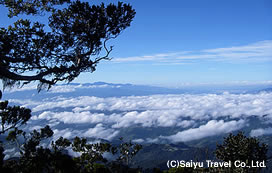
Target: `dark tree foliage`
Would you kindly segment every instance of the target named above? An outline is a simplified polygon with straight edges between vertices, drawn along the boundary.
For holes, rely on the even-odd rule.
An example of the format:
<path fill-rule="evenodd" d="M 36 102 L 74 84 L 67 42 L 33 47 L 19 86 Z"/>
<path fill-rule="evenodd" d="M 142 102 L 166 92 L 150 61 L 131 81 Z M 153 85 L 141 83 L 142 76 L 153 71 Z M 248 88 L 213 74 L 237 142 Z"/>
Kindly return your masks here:
<path fill-rule="evenodd" d="M 134 9 L 128 4 L 124 4 L 119 1 L 117 5 L 111 4 L 91 5 L 87 2 L 63 0 L 47 0 L 41 1 L 31 0 L 1 0 L 0 4 L 4 5 L 9 8 L 9 16 L 11 17 L 20 14 L 26 14 L 39 15 L 44 11 L 49 13 L 48 25 L 50 29 L 45 30 L 45 25 L 39 22 L 32 22 L 27 19 L 20 19 L 13 24 L 15 25 L 0 29 L 0 76 L 5 86 L 11 86 L 15 84 L 25 84 L 34 81 L 39 81 L 38 90 L 46 86 L 49 88 L 56 83 L 60 81 L 72 82 L 81 72 L 91 72 L 95 71 L 97 64 L 102 60 L 107 60 L 112 59 L 108 56 L 112 50 L 112 45 L 109 49 L 105 43 L 111 39 L 115 38 L 125 29 L 129 26 L 135 14 Z M 54 5 L 62 4 L 66 2 L 68 7 L 56 9 Z M 24 74 L 31 71 L 29 76 Z"/>
<path fill-rule="evenodd" d="M 59 141 L 62 139 L 57 140 L 56 142 L 52 142 L 52 146 L 53 150 L 52 149 L 41 146 L 40 145 L 42 141 L 48 139 L 53 136 L 53 132 L 48 125 L 43 128 L 39 130 L 41 131 L 34 130 L 32 133 L 28 134 L 25 133 L 20 130 L 11 131 L 6 139 L 9 141 L 17 141 L 18 147 L 21 156 L 16 160 L 11 160 L 5 161 L 2 169 L 9 172 L 30 172 L 28 173 L 35 172 L 77 172 L 77 167 L 71 156 L 62 152 L 60 148 L 66 147 L 65 143 L 67 138 L 64 143 Z M 17 137 L 21 135 L 26 139 L 22 144 L 18 144 Z"/>
<path fill-rule="evenodd" d="M 45 87 L 49 88 L 60 81 L 70 82 L 76 78 L 81 72 L 94 72 L 98 63 L 103 60 L 111 60 L 109 56 L 113 48 L 106 45 L 107 41 L 115 38 L 125 29 L 129 27 L 135 15 L 135 11 L 130 5 L 119 2 L 116 5 L 111 3 L 108 6 L 103 3 L 99 5 L 91 5 L 87 2 L 67 0 L 0 0 L 0 5 L 3 5 L 9 9 L 8 17 L 12 18 L 13 16 L 25 15 L 24 19 L 19 19 L 12 25 L 5 28 L 0 28 L 0 77 L 4 88 L 8 86 L 10 87 L 16 84 L 19 86 L 35 81 L 39 82 L 38 87 L 39 91 Z M 119 148 L 106 143 L 89 144 L 86 139 L 77 137 L 72 141 L 61 137 L 56 141 L 52 141 L 51 147 L 45 147 L 42 145 L 43 141 L 49 141 L 53 134 L 49 126 L 44 127 L 39 131 L 35 130 L 31 133 L 27 133 L 19 129 L 20 126 L 26 124 L 31 116 L 31 110 L 20 106 L 9 106 L 7 100 L 0 103 L 0 136 L 8 132 L 6 140 L 16 145 L 20 153 L 20 157 L 4 161 L 4 149 L 0 142 L 0 172 L 66 172 L 111 172 L 106 159 L 102 156 L 106 152 L 114 154 L 118 153 L 120 158 L 124 158 L 123 153 Z M 48 16 L 48 23 L 33 22 L 27 19 L 28 15 Z M 67 154 L 68 147 L 81 155 L 77 157 L 72 157 Z M 130 147 L 134 146 L 134 144 L 123 143 L 122 145 Z M 0 100 L 2 97 L 2 93 L 0 89 Z M 134 149 L 127 148 L 129 151 Z"/>
<path fill-rule="evenodd" d="M 221 145 L 217 145 L 215 153 L 217 158 L 226 162 L 230 161 L 233 163 L 238 160 L 242 161 L 246 163 L 251 163 L 252 161 L 256 163 L 256 161 L 262 162 L 263 161 L 267 162 L 267 155 L 268 147 L 266 144 L 262 143 L 256 138 L 251 137 L 247 137 L 242 133 L 244 132 L 239 132 L 237 135 L 229 134 L 229 136 L 225 138 L 223 144 Z"/>
<path fill-rule="evenodd" d="M 120 146 L 125 146 L 126 151 L 130 151 L 134 152 L 138 152 L 142 145 L 129 143 L 122 141 L 119 147 L 113 146 L 108 143 L 88 143 L 87 139 L 83 138 L 75 137 L 73 141 L 71 141 L 62 137 L 55 141 L 52 141 L 51 148 L 44 147 L 40 145 L 43 141 L 52 138 L 53 132 L 48 125 L 43 128 L 39 131 L 35 130 L 32 133 L 28 134 L 25 133 L 21 130 L 16 129 L 10 132 L 7 138 L 8 141 L 12 142 L 12 141 L 16 142 L 21 155 L 17 161 L 13 160 L 9 160 L 4 162 L 0 162 L 2 169 L 9 172 L 21 172 L 25 173 L 44 172 L 62 172 L 64 173 L 69 172 L 78 173 L 101 172 L 101 171 L 108 172 L 114 172 L 111 170 L 115 170 L 116 172 L 120 172 L 120 170 L 129 170 L 130 168 L 126 165 L 121 162 L 114 162 L 119 164 L 113 164 L 109 163 L 107 159 L 103 155 L 105 152 L 113 154 L 111 155 L 119 154 L 118 158 L 125 158 L 128 154 L 123 152 L 125 148 Z M 76 153 L 80 153 L 78 157 L 73 157 L 67 154 L 67 150 L 69 148 Z M 21 145 L 17 140 L 21 135 L 25 140 Z M 2 154 L 3 158 L 5 156 Z M 132 159 L 132 156 L 129 158 Z M 1 148 L 0 151 L 1 154 Z"/>
<path fill-rule="evenodd" d="M 54 5 L 61 5 L 65 3 L 69 3 L 72 1 L 68 0 L 26 0 L 1 0 L 0 3 L 0 4 L 4 5 L 9 8 L 9 12 L 8 16 L 11 17 L 19 15 L 17 14 L 22 14 L 24 13 L 28 15 L 31 14 L 35 15 L 36 14 L 42 14 L 42 12 L 47 11 L 55 11 Z"/>
<path fill-rule="evenodd" d="M 4 158 L 5 156 L 3 152 L 4 152 L 4 149 L 1 145 L 0 148 L 0 171 L 3 166 L 4 160 Z"/>
<path fill-rule="evenodd" d="M 120 154 L 118 158 L 118 160 L 124 163 L 125 165 L 130 166 L 132 159 L 142 148 L 142 146 L 136 143 L 132 143 L 131 141 L 127 142 L 124 142 L 122 136 L 120 139 L 121 143 L 118 148 L 120 149 Z"/>
<path fill-rule="evenodd" d="M 1 124 L 0 135 L 11 129 L 16 128 L 22 125 L 27 123 L 31 116 L 31 110 L 23 107 L 17 106 L 8 106 L 8 101 L 3 101 L 5 102 L 0 102 L 0 122 Z"/>

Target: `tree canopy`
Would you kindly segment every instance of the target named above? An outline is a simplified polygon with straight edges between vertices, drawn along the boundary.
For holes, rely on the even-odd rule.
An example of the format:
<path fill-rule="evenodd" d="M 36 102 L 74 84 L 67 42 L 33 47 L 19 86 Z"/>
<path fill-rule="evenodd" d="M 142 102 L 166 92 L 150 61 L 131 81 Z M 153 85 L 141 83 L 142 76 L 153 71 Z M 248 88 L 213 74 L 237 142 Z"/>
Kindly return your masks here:
<path fill-rule="evenodd" d="M 113 48 L 107 46 L 107 41 L 115 38 L 125 29 L 129 27 L 135 15 L 135 11 L 131 5 L 120 2 L 116 4 L 111 3 L 106 6 L 103 2 L 99 5 L 91 5 L 87 2 L 64 0 L 0 0 L 0 5 L 3 5 L 9 9 L 8 17 L 12 17 L 20 15 L 25 15 L 6 28 L 0 28 L 0 79 L 2 80 L 4 87 L 17 84 L 20 86 L 35 81 L 39 81 L 38 88 L 40 90 L 45 87 L 49 88 L 60 81 L 71 82 L 83 72 L 94 72 L 98 63 L 102 60 L 110 60 L 110 54 Z M 62 137 L 51 143 L 51 147 L 47 148 L 41 145 L 43 140 L 50 138 L 54 132 L 47 125 L 39 131 L 35 130 L 29 133 L 19 129 L 21 125 L 25 125 L 31 117 L 31 110 L 20 106 L 9 106 L 7 101 L 0 101 L 0 135 L 8 133 L 6 140 L 17 144 L 17 148 L 20 152 L 20 157 L 16 160 L 13 159 L 4 161 L 4 150 L 0 140 L 0 172 L 100 172 L 99 170 L 109 172 L 105 165 L 96 163 L 101 162 L 105 163 L 108 161 L 103 157 L 103 153 L 108 152 L 114 154 L 119 153 L 119 161 L 128 164 L 129 160 L 141 149 L 141 145 L 122 142 L 119 147 L 106 143 L 89 144 L 85 138 L 76 137 L 72 142 Z M 48 23 L 34 22 L 29 19 L 29 15 L 48 17 Z M 74 158 L 66 153 L 66 147 L 70 147 L 75 152 L 82 153 L 79 157 Z M 2 97 L 2 93 L 0 89 L 0 100 Z"/>
<path fill-rule="evenodd" d="M 256 161 L 262 162 L 262 161 L 266 162 L 267 160 L 267 155 L 268 147 L 265 143 L 260 143 L 259 139 L 252 137 L 246 137 L 243 132 L 239 132 L 236 136 L 230 133 L 224 140 L 222 144 L 217 145 L 215 153 L 217 158 L 226 162 L 231 161 L 233 165 L 233 163 L 238 160 L 247 163 L 251 163 L 252 161 L 256 163 Z M 255 168 L 250 168 L 253 169 Z M 261 168 L 256 168 L 259 169 Z"/>
<path fill-rule="evenodd" d="M 94 72 L 98 63 L 102 60 L 107 60 L 112 59 L 108 56 L 112 50 L 112 46 L 108 47 L 106 44 L 108 40 L 115 38 L 125 29 L 129 27 L 135 15 L 135 11 L 131 5 L 120 2 L 117 5 L 113 4 L 106 5 L 102 3 L 99 5 L 91 5 L 87 2 L 64 0 L 45 0 L 41 1 L 31 0 L 1 0 L 0 4 L 6 6 L 9 10 L 9 17 L 17 16 L 21 14 L 32 15 L 40 15 L 49 14 L 48 23 L 49 29 L 45 29 L 45 24 L 38 22 L 33 22 L 28 19 L 19 19 L 13 25 L 6 28 L 0 28 L 0 79 L 2 79 L 4 86 L 11 86 L 15 84 L 23 85 L 32 81 L 39 81 L 38 89 L 45 87 L 50 87 L 60 81 L 70 82 L 76 78 L 82 72 Z M 57 7 L 55 5 L 67 4 L 65 8 Z"/>

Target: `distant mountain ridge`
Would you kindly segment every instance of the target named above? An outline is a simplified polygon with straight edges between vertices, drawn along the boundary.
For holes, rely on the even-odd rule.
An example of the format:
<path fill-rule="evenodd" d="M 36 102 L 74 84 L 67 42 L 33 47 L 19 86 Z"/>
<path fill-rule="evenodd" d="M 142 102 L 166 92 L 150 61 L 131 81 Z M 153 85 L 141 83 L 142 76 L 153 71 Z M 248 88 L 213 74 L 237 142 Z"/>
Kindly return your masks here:
<path fill-rule="evenodd" d="M 130 95 L 139 96 L 159 94 L 202 94 L 206 93 L 219 94 L 226 92 L 237 94 L 241 93 L 243 94 L 248 93 L 271 92 L 272 88 L 268 86 L 232 86 L 187 86 L 176 88 L 172 88 L 156 86 L 142 85 L 137 85 L 126 83 L 127 84 L 114 83 L 110 83 L 100 81 L 92 83 L 79 83 L 59 84 L 52 87 L 49 91 L 43 90 L 38 94 L 36 87 L 27 87 L 20 89 L 15 88 L 11 90 L 6 90 L 3 94 L 3 99 L 9 99 L 13 98 L 28 99 L 30 98 L 41 99 L 45 97 L 52 97 L 61 95 L 67 97 L 87 96 L 104 97 L 111 97 L 132 96 Z"/>

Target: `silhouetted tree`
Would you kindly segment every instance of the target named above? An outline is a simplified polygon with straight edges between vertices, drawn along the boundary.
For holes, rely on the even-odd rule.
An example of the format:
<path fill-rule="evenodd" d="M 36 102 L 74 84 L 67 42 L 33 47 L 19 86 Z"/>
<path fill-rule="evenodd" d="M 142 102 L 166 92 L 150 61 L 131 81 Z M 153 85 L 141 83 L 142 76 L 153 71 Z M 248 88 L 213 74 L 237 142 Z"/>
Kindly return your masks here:
<path fill-rule="evenodd" d="M 108 6 L 103 3 L 99 5 L 91 5 L 87 2 L 64 0 L 0 0 L 0 4 L 8 8 L 9 12 L 8 17 L 12 17 L 24 14 L 24 19 L 19 19 L 11 25 L 6 28 L 0 28 L 0 77 L 4 88 L 16 85 L 21 86 L 35 81 L 39 82 L 37 87 L 39 91 L 44 88 L 48 89 L 59 81 L 71 82 L 83 72 L 94 72 L 98 63 L 103 60 L 110 60 L 110 56 L 113 46 L 107 47 L 107 41 L 115 38 L 125 29 L 129 27 L 135 15 L 135 11 L 130 5 L 120 2 L 116 5 L 111 3 Z M 40 146 L 42 140 L 49 138 L 53 135 L 53 131 L 47 126 L 39 131 L 35 130 L 29 134 L 19 129 L 20 126 L 27 123 L 31 116 L 31 110 L 20 106 L 9 106 L 7 100 L 0 103 L 0 120 L 1 124 L 0 135 L 8 132 L 7 140 L 16 143 L 20 151 L 21 157 L 17 160 L 10 160 L 3 163 L 4 153 L 4 149 L 0 144 L 0 172 L 91 172 L 105 169 L 95 163 L 98 161 L 105 161 L 102 155 L 105 152 L 113 152 L 117 149 L 108 144 L 88 144 L 85 138 L 75 138 L 72 143 L 68 139 L 60 138 L 51 144 L 52 149 Z M 39 15 L 44 17 L 48 16 L 48 25 L 38 22 L 33 22 L 26 18 L 30 15 Z M 68 147 L 72 147 L 75 152 L 82 152 L 81 157 L 73 158 L 63 152 Z M 23 137 L 25 141 L 21 144 L 18 140 L 18 136 Z M 0 89 L 0 100 L 2 97 L 2 93 Z"/>
<path fill-rule="evenodd" d="M 4 86 L 11 86 L 15 84 L 25 84 L 34 81 L 39 81 L 38 90 L 45 86 L 50 87 L 59 81 L 65 81 L 69 82 L 73 80 L 82 72 L 91 72 L 95 71 L 97 64 L 102 60 L 110 60 L 109 54 L 112 50 L 112 46 L 108 48 L 106 42 L 111 39 L 116 38 L 123 30 L 129 26 L 136 13 L 129 4 L 124 4 L 119 1 L 117 5 L 111 4 L 91 5 L 87 2 L 64 0 L 48 0 L 44 1 L 28 0 L 1 0 L 0 4 L 4 5 L 9 8 L 9 17 L 17 16 L 18 14 L 37 15 L 41 15 L 46 11 L 49 16 L 48 23 L 49 29 L 45 29 L 46 25 L 39 22 L 32 22 L 27 19 L 20 19 L 15 22 L 13 26 L 0 29 L 0 79 L 2 79 Z M 67 2 L 67 7 L 55 9 L 55 5 L 60 5 Z M 33 72 L 26 76 L 26 72 Z"/>
<path fill-rule="evenodd" d="M 223 144 L 219 145 L 217 145 L 215 153 L 217 158 L 227 162 L 231 160 L 232 164 L 236 161 L 241 161 L 248 164 L 249 165 L 251 165 L 251 161 L 252 162 L 256 163 L 257 161 L 260 162 L 264 161 L 265 163 L 267 160 L 267 156 L 268 146 L 265 144 L 260 142 L 257 138 L 251 137 L 247 137 L 242 133 L 244 132 L 239 132 L 236 136 L 231 133 L 225 138 L 224 139 Z M 235 168 L 233 164 L 231 168 Z M 249 168 L 244 168 L 247 169 Z"/>

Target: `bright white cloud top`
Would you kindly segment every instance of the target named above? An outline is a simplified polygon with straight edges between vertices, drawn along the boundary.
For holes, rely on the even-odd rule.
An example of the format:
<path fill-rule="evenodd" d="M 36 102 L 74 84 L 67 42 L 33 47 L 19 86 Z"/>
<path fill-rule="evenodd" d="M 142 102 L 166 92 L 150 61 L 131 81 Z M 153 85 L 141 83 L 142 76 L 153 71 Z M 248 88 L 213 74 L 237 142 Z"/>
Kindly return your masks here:
<path fill-rule="evenodd" d="M 157 137 L 144 139 L 140 138 L 134 140 L 145 142 L 157 142 L 164 139 L 174 142 L 185 142 L 228 133 L 234 131 L 239 130 L 249 125 L 250 118 L 254 117 L 260 120 L 264 125 L 272 122 L 272 92 L 264 92 L 253 94 L 231 94 L 226 92 L 222 94 L 190 94 L 168 95 L 133 96 L 113 97 L 108 97 L 104 98 L 91 96 L 67 97 L 61 97 L 45 99 L 41 101 L 19 100 L 9 100 L 13 103 L 18 103 L 31 108 L 34 115 L 29 126 L 37 121 L 46 120 L 55 130 L 55 137 L 60 136 L 71 138 L 77 136 L 81 136 L 95 138 L 100 138 L 108 140 L 112 140 L 128 128 L 134 127 L 143 128 L 168 128 L 175 127 L 178 131 L 168 135 L 157 134 Z M 270 134 L 271 128 L 253 129 L 250 135 L 255 136 Z M 60 123 L 65 125 L 66 129 L 57 129 Z M 84 130 L 75 128 L 79 126 L 85 126 Z"/>

